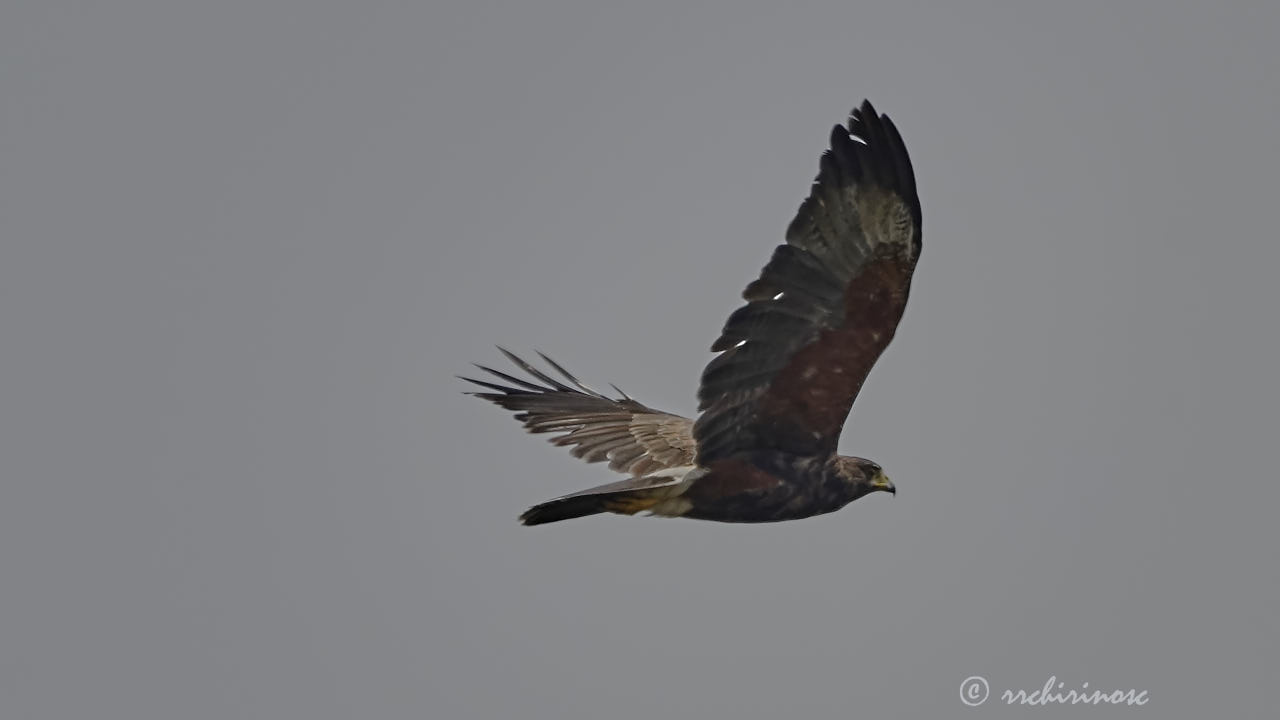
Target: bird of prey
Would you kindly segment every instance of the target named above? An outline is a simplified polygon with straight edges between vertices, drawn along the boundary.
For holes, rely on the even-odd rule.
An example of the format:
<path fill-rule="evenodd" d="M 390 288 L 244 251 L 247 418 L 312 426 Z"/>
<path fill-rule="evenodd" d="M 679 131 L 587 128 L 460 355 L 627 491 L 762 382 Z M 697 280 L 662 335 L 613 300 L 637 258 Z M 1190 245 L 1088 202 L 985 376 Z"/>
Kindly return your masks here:
<path fill-rule="evenodd" d="M 492 380 L 461 378 L 486 389 L 475 395 L 514 412 L 529 432 L 555 434 L 551 440 L 587 462 L 606 461 L 626 479 L 553 499 L 530 508 L 519 520 L 529 526 L 606 512 L 692 518 L 726 522 L 769 522 L 796 519 L 832 512 L 871 492 L 896 492 L 878 463 L 836 454 L 836 445 L 846 418 L 872 366 L 891 341 L 907 303 L 910 282 L 921 251 L 921 213 L 912 166 L 901 137 L 891 120 L 864 101 L 843 124 L 834 127 L 809 194 L 761 274 L 742 294 L 747 303 L 732 313 L 710 350 L 719 354 L 704 369 L 698 394 L 700 416 L 695 420 L 647 407 L 614 387 L 616 399 L 588 388 L 545 355 L 539 354 L 559 378 L 502 349 L 529 380 L 477 364 Z"/>

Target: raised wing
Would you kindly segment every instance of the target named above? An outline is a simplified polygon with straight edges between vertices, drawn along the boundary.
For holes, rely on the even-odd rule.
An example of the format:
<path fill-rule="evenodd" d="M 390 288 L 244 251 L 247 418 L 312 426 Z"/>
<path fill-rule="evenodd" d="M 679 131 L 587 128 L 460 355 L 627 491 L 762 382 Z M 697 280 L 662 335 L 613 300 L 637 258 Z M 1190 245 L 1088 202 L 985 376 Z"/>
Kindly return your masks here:
<path fill-rule="evenodd" d="M 482 365 L 476 367 L 510 384 L 503 384 L 469 378 L 463 379 L 493 391 L 471 393 L 517 413 L 515 417 L 532 433 L 555 433 L 552 444 L 569 447 L 574 456 L 593 463 L 607 460 L 611 469 L 638 477 L 671 468 L 693 464 L 696 446 L 692 434 L 693 420 L 653 409 L 634 400 L 615 388 L 622 397 L 613 399 L 587 387 L 551 359 L 539 353 L 543 360 L 562 375 L 567 384 L 552 377 L 504 349 L 499 348 L 509 360 L 542 384 L 527 381 Z"/>
<path fill-rule="evenodd" d="M 811 191 L 761 275 L 742 293 L 748 303 L 732 314 L 711 350 L 721 352 L 704 370 L 699 393 L 701 415 L 694 428 L 700 466 L 751 450 L 772 449 L 800 455 L 833 453 L 845 419 L 869 371 L 892 338 L 907 302 L 910 280 L 921 250 L 921 213 L 912 167 L 901 137 L 888 117 L 878 115 L 868 101 L 851 113 L 847 129 L 838 125 L 832 130 L 830 150 L 824 153 Z"/>

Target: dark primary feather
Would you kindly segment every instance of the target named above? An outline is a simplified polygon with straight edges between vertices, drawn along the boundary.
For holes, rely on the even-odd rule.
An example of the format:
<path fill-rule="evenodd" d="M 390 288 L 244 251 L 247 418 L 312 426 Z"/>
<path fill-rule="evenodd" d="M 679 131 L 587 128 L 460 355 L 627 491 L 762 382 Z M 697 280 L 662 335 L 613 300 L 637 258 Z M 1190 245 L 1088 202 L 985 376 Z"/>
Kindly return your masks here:
<path fill-rule="evenodd" d="M 721 352 L 704 370 L 699 395 L 701 415 L 694 428 L 700 465 L 758 449 L 773 449 L 799 455 L 818 455 L 833 452 L 846 416 L 870 368 L 891 339 L 906 302 L 911 275 L 920 252 L 921 213 L 909 156 L 893 123 L 865 102 L 852 112 L 847 129 L 837 125 L 831 133 L 831 148 L 821 158 L 819 174 L 786 234 L 786 244 L 778 247 L 758 278 L 742 293 L 748 304 L 733 312 L 711 350 Z"/>
<path fill-rule="evenodd" d="M 463 379 L 492 391 L 473 394 L 517 413 L 515 417 L 532 433 L 554 433 L 553 444 L 569 447 L 572 454 L 588 462 L 608 461 L 611 469 L 640 477 L 659 470 L 693 464 L 695 452 L 691 420 L 647 407 L 618 390 L 621 398 L 610 398 L 586 386 L 557 363 L 541 353 L 539 357 L 564 378 L 557 379 L 504 349 L 499 348 L 510 361 L 539 383 L 531 382 L 482 365 L 476 366 L 505 383 L 469 378 Z"/>

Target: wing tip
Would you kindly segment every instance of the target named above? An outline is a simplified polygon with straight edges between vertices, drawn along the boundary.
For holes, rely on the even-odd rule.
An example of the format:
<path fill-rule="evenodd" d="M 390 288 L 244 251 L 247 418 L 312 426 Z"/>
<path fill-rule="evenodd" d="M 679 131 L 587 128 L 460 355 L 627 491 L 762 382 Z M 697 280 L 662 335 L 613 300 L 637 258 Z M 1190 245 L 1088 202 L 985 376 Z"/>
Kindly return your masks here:
<path fill-rule="evenodd" d="M 888 114 L 879 113 L 868 99 L 864 100 L 849 112 L 847 125 L 833 128 L 829 153 L 833 155 L 844 173 L 856 180 L 872 182 L 896 193 L 908 204 L 917 225 L 922 221 L 912 161 L 900 133 Z"/>
<path fill-rule="evenodd" d="M 585 384 L 559 363 L 540 350 L 534 351 L 548 366 L 561 375 L 568 384 L 551 376 L 547 373 L 501 345 L 494 346 L 515 366 L 529 375 L 536 383 L 480 363 L 471 363 L 474 367 L 506 384 L 455 374 L 456 378 L 490 390 L 499 392 L 506 396 L 545 395 L 555 393 L 567 393 L 615 403 L 631 404 L 639 408 L 640 404 L 616 385 L 609 384 L 619 397 L 611 397 Z M 493 393 L 464 391 L 464 393 L 492 400 Z"/>

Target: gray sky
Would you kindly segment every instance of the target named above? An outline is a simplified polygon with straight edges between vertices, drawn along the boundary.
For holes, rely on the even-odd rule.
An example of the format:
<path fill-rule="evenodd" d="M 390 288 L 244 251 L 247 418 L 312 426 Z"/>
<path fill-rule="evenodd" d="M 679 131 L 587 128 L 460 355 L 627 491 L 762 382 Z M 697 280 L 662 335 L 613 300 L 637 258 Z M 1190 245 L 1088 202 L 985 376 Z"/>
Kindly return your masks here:
<path fill-rule="evenodd" d="M 1159 718 L 1274 717 L 1279 646 L 1275 449 L 1280 418 L 1276 209 L 1280 179 L 1280 7 L 1273 3 L 909 3 L 878 3 L 454 2 L 5 2 L 0 16 L 0 714 L 14 718 L 616 718 L 939 717 L 961 712 L 960 682 L 983 674 L 994 691 L 981 715 L 1076 718 L 1107 712 L 1078 707 L 1005 708 L 999 691 L 1040 688 L 1052 674 L 1072 687 L 1145 689 Z M 880 461 L 899 487 L 826 517 L 765 527 L 604 516 L 528 530 L 514 520 L 529 504 L 613 478 L 526 434 L 499 410 L 463 396 L 452 374 L 501 359 L 491 345 L 544 350 L 594 385 L 614 382 L 649 405 L 689 414 L 710 343 L 806 194 L 830 127 L 864 96 L 895 118 L 914 158 L 923 205 L 925 247 L 907 316 L 847 424 L 841 450 Z"/>

